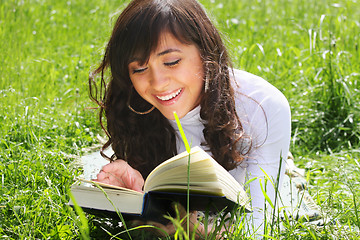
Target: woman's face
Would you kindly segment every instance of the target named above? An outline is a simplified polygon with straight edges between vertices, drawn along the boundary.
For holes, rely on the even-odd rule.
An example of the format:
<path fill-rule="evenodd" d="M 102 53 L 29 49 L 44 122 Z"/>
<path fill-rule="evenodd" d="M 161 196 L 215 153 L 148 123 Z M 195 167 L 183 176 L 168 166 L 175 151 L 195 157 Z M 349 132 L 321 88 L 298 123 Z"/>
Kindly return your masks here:
<path fill-rule="evenodd" d="M 148 63 L 144 65 L 140 65 L 139 60 L 134 57 L 128 66 L 129 71 L 129 75 L 135 89 L 141 97 L 154 106 L 168 119 L 174 119 L 173 113 L 175 110 L 180 119 L 199 104 L 201 99 L 204 81 L 204 72 L 203 65 L 198 48 L 194 45 L 189 45 L 179 42 L 172 34 L 165 32 L 160 37 L 160 41 L 156 50 L 151 53 Z"/>

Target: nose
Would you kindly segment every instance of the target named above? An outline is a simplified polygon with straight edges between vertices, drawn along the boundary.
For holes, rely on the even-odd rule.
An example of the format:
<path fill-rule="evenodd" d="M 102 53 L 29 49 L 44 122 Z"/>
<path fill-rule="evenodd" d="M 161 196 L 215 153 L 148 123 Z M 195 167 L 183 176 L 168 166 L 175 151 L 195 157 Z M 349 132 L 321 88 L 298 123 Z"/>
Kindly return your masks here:
<path fill-rule="evenodd" d="M 152 68 L 151 71 L 151 78 L 150 82 L 151 86 L 154 90 L 159 91 L 165 90 L 168 85 L 169 85 L 170 79 L 168 75 L 167 75 L 165 71 L 161 70 L 161 68 Z"/>

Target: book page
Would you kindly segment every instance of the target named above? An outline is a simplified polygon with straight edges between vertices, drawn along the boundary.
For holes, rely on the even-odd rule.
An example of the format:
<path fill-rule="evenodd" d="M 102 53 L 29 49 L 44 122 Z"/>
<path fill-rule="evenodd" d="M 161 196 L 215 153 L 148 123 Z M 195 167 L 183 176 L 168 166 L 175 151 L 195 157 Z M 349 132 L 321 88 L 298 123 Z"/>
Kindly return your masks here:
<path fill-rule="evenodd" d="M 113 185 L 100 182 L 88 180 L 80 178 L 76 179 L 79 180 L 81 182 L 88 183 L 96 187 L 97 184 L 103 188 L 116 189 L 122 191 L 133 193 L 135 195 L 143 195 L 143 193 L 138 192 L 134 190 L 118 186 Z"/>
<path fill-rule="evenodd" d="M 75 185 L 77 184 L 71 186 L 71 192 L 76 200 L 76 204 L 84 208 L 91 209 L 102 210 L 114 212 L 118 211 L 123 213 L 136 214 L 141 214 L 142 210 L 143 202 L 143 194 L 137 192 L 125 191 L 117 189 L 104 188 L 103 191 L 99 188 L 92 186 Z M 71 199 L 69 204 L 73 205 L 75 204 Z"/>
<path fill-rule="evenodd" d="M 165 178 L 161 177 L 163 173 L 164 174 L 174 174 L 178 175 L 187 176 L 187 167 L 189 155 L 187 152 L 183 152 L 167 160 L 155 168 L 149 175 L 145 181 L 144 188 L 145 193 L 152 190 L 150 186 L 156 185 L 156 182 L 160 182 L 165 180 Z M 203 151 L 200 147 L 193 147 L 190 152 L 191 156 L 190 158 L 191 160 L 191 165 L 198 161 L 205 160 L 211 158 L 208 154 Z"/>
<path fill-rule="evenodd" d="M 248 205 L 249 201 L 243 186 L 233 178 L 229 172 L 227 171 L 208 154 L 198 146 L 191 149 L 190 156 L 190 192 L 194 193 L 198 192 L 205 193 L 209 195 L 220 196 L 224 196 L 234 202 L 243 205 Z M 164 162 L 152 171 L 146 180 L 144 188 L 145 192 L 152 191 L 185 192 L 188 187 L 188 176 L 187 178 L 189 154 L 184 152 Z"/>

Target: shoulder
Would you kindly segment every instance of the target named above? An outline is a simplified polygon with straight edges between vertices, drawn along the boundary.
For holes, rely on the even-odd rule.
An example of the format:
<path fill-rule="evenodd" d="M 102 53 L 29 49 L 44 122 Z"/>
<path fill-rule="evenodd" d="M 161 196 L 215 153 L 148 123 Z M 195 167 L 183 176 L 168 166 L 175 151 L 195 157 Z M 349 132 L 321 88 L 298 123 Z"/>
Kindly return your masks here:
<path fill-rule="evenodd" d="M 249 97 L 261 104 L 261 105 L 269 103 L 277 103 L 282 105 L 289 106 L 288 102 L 285 96 L 275 87 L 267 81 L 260 77 L 245 71 L 234 69 L 234 76 L 233 74 L 234 84 L 235 96 L 241 94 Z"/>
<path fill-rule="evenodd" d="M 234 82 L 233 86 L 235 93 L 235 99 L 236 105 L 244 105 L 248 104 L 248 110 L 256 110 L 256 104 L 264 110 L 267 116 L 270 117 L 275 114 L 279 114 L 279 111 L 284 112 L 290 113 L 290 109 L 289 104 L 285 96 L 275 87 L 267 81 L 260 77 L 245 71 L 234 69 L 233 73 L 233 78 Z"/>
<path fill-rule="evenodd" d="M 275 131 L 279 134 L 283 133 L 288 135 L 290 131 L 291 114 L 289 104 L 285 96 L 275 87 L 267 81 L 260 77 L 245 71 L 233 69 L 233 75 L 232 75 L 236 109 L 241 122 L 244 126 L 245 130 L 254 137 L 259 140 L 258 143 L 263 143 L 267 139 L 272 137 L 271 134 Z"/>

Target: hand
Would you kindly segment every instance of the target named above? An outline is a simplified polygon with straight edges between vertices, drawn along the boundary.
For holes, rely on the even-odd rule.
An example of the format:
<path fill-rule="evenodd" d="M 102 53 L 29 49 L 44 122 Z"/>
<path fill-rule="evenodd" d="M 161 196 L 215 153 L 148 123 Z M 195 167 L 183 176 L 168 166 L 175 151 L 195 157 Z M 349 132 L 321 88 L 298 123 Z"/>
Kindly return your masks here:
<path fill-rule="evenodd" d="M 187 213 L 185 209 L 182 205 L 175 203 L 173 206 L 176 211 L 178 215 L 175 219 L 175 226 L 172 221 L 165 225 L 158 222 L 150 221 L 146 221 L 136 220 L 131 222 L 131 226 L 149 225 L 159 228 L 157 229 L 153 228 L 149 228 L 149 231 L 153 232 L 156 235 L 162 237 L 170 236 L 175 234 L 177 228 L 182 228 L 186 233 L 187 225 L 187 218 L 186 220 Z M 193 232 L 196 231 L 195 235 L 195 239 L 197 239 L 204 234 L 204 229 L 203 225 L 198 223 L 197 216 L 197 211 L 193 211 L 188 214 L 189 220 L 189 230 L 190 236 L 193 235 Z"/>
<path fill-rule="evenodd" d="M 179 219 L 175 219 L 175 221 L 177 221 L 176 226 L 171 222 L 170 222 L 166 225 L 156 222 L 148 221 L 147 224 L 154 226 L 162 230 L 157 230 L 157 235 L 159 235 L 162 237 L 174 235 L 177 229 L 181 227 L 185 232 L 187 232 L 187 223 L 186 212 L 184 209 L 184 213 L 181 214 Z M 194 231 L 196 231 L 195 235 L 195 239 L 198 239 L 198 237 L 203 235 L 204 230 L 203 229 L 203 225 L 200 225 L 197 219 L 197 213 L 198 212 L 194 211 L 189 213 L 188 218 L 189 216 L 189 235 L 192 236 Z M 178 225 L 177 224 L 182 224 L 180 225 L 182 226 Z"/>
<path fill-rule="evenodd" d="M 118 159 L 102 167 L 101 171 L 97 175 L 97 179 L 92 180 L 100 182 L 117 186 L 128 188 L 136 191 L 141 192 L 144 184 L 144 180 L 140 172 L 131 167 L 126 161 Z"/>

